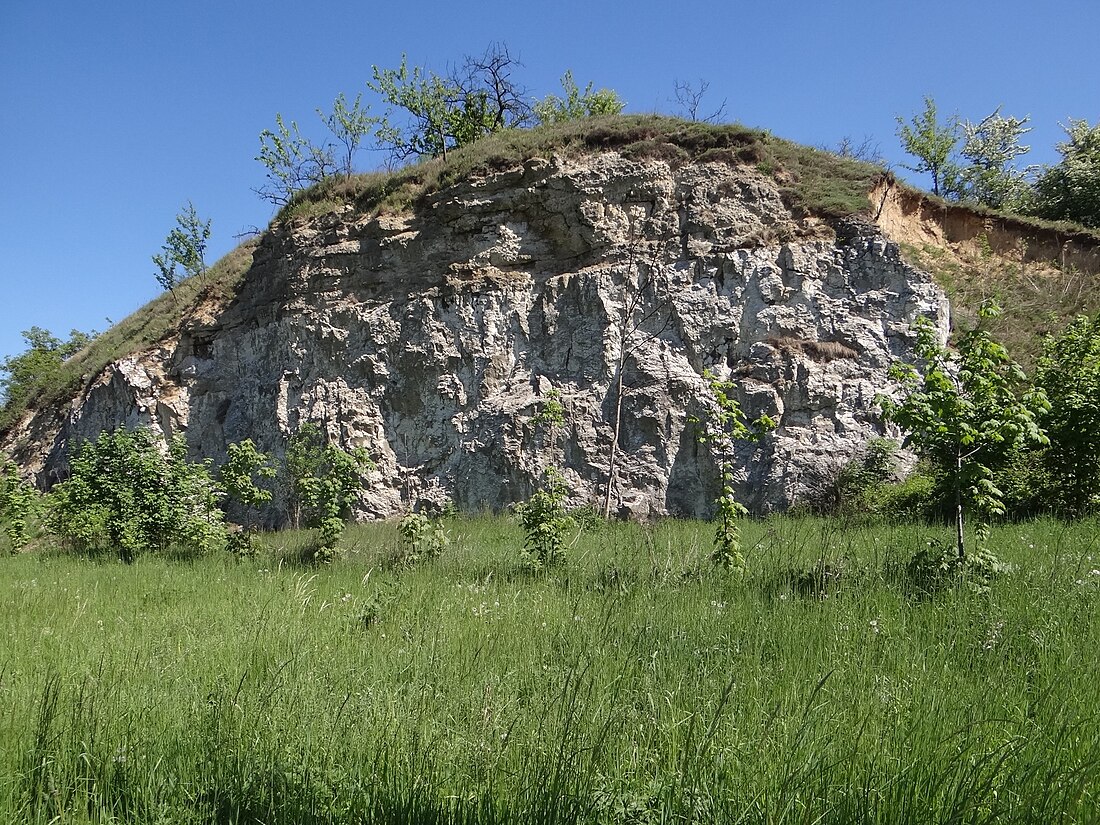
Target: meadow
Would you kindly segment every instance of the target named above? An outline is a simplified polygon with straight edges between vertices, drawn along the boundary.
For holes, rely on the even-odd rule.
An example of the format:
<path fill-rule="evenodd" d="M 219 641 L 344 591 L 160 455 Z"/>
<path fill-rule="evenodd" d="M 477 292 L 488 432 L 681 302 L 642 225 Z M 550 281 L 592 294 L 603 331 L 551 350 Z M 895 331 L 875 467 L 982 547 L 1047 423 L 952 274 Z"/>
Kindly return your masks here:
<path fill-rule="evenodd" d="M 994 528 L 990 546 L 1014 568 L 986 589 L 967 582 L 931 594 L 915 587 L 905 565 L 918 548 L 951 539 L 944 528 L 787 517 L 745 522 L 743 536 L 749 570 L 739 577 L 708 564 L 713 526 L 698 522 L 598 523 L 572 536 L 565 565 L 537 575 L 524 571 L 520 525 L 505 517 L 446 519 L 451 544 L 439 558 L 403 566 L 394 524 L 352 526 L 342 538 L 343 559 L 322 568 L 295 563 L 307 535 L 268 534 L 257 557 L 239 560 L 226 553 L 188 560 L 146 554 L 131 565 L 44 548 L 0 559 L 0 821 L 17 823 L 651 823 L 684 822 L 756 823 L 1097 822 L 1100 813 L 1100 522 L 1029 521 Z"/>

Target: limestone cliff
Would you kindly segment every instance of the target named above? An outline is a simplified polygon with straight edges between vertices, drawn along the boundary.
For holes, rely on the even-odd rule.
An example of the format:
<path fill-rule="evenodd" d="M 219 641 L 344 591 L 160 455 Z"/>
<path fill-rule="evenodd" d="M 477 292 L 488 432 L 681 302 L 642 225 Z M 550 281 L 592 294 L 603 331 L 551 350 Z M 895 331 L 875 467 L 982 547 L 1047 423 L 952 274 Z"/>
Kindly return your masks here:
<path fill-rule="evenodd" d="M 707 513 L 717 487 L 714 461 L 690 420 L 706 409 L 705 369 L 737 381 L 746 411 L 769 413 L 781 426 L 740 456 L 742 500 L 756 512 L 784 508 L 813 492 L 825 475 L 882 430 L 872 401 L 887 385 L 886 368 L 911 347 L 910 323 L 921 314 L 947 329 L 947 303 L 928 275 L 905 264 L 892 244 L 871 224 L 823 222 L 791 214 L 772 178 L 751 167 L 718 162 L 677 164 L 605 153 L 537 159 L 449 187 L 407 213 L 365 214 L 352 210 L 277 226 L 263 237 L 233 301 L 195 311 L 167 341 L 109 365 L 66 410 L 40 411 L 9 433 L 7 446 L 44 482 L 63 470 L 68 443 L 114 426 L 147 424 L 167 434 L 183 432 L 194 456 L 221 459 L 228 443 L 250 437 L 263 449 L 281 455 L 287 435 L 305 421 L 316 422 L 342 444 L 366 447 L 378 464 L 361 503 L 364 517 L 396 514 L 417 498 L 451 498 L 462 509 L 499 508 L 528 496 L 547 461 L 565 465 L 575 504 L 603 502 L 621 364 L 624 387 L 612 510 L 636 517 Z M 565 427 L 554 439 L 538 433 L 532 419 L 552 389 L 565 407 Z"/>

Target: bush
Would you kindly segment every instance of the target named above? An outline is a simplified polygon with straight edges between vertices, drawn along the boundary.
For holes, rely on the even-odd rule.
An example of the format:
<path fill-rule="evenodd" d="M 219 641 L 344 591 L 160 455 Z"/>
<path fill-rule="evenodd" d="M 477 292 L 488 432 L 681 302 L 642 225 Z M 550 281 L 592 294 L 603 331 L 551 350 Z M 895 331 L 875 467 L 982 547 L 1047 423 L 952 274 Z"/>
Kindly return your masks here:
<path fill-rule="evenodd" d="M 0 519 L 10 543 L 12 552 L 16 552 L 26 545 L 29 539 L 28 524 L 38 508 L 39 496 L 36 490 L 19 477 L 17 468 L 13 462 L 0 463 Z"/>
<path fill-rule="evenodd" d="M 365 451 L 360 448 L 348 451 L 327 442 L 320 428 L 307 422 L 291 438 L 287 449 L 286 464 L 290 479 L 295 524 L 318 530 L 316 538 L 306 550 L 305 561 L 327 563 L 335 559 L 336 547 L 357 495 L 363 487 L 363 474 L 373 466 Z"/>
<path fill-rule="evenodd" d="M 225 537 L 223 517 L 217 503 L 221 494 L 210 475 L 208 464 L 194 464 L 186 461 L 186 446 L 181 437 L 172 440 L 166 452 L 158 438 L 148 429 L 105 431 L 93 442 L 81 443 L 71 460 L 71 476 L 50 493 L 50 524 L 55 533 L 84 549 L 115 549 L 123 562 L 130 563 L 142 551 L 162 551 L 173 545 L 194 553 L 202 553 L 224 545 Z"/>
<path fill-rule="evenodd" d="M 963 586 L 976 593 L 987 593 L 994 580 L 1011 571 L 1013 566 L 1003 562 L 987 548 L 981 544 L 964 557 L 960 557 L 955 546 L 946 542 L 929 542 L 927 546 L 916 552 L 907 564 L 905 580 L 906 587 L 912 594 L 923 597 L 929 597 L 954 587 Z"/>
<path fill-rule="evenodd" d="M 575 522 L 567 512 L 564 505 L 568 489 L 560 472 L 553 468 L 544 470 L 543 486 L 517 508 L 526 537 L 525 552 L 527 567 L 536 572 L 563 562 L 565 555 L 565 539 L 567 532 L 575 526 Z"/>
<path fill-rule="evenodd" d="M 940 479 L 924 463 L 920 465 L 902 481 L 877 484 L 867 490 L 863 497 L 866 511 L 888 521 L 919 521 L 933 519 L 941 512 L 945 491 Z"/>
<path fill-rule="evenodd" d="M 438 557 L 450 543 L 450 538 L 439 520 L 431 518 L 423 513 L 411 512 L 402 518 L 398 525 L 398 529 L 402 542 L 401 554 L 399 560 L 402 565 L 409 566 Z"/>

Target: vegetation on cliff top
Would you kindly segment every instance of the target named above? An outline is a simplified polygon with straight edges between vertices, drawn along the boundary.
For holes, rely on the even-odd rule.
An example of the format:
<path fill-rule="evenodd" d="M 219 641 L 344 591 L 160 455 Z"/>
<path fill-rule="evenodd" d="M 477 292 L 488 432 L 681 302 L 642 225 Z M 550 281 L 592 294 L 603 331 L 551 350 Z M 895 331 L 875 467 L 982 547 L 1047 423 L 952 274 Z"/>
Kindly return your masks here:
<path fill-rule="evenodd" d="M 512 129 L 493 133 L 472 144 L 451 151 L 446 158 L 431 158 L 398 170 L 343 177 L 332 177 L 295 194 L 276 220 L 326 213 L 347 202 L 364 211 L 405 209 L 451 185 L 469 178 L 511 169 L 529 159 L 552 154 L 579 155 L 602 151 L 617 151 L 629 158 L 658 158 L 674 163 L 713 161 L 752 166 L 775 178 L 789 207 L 797 213 L 839 218 L 868 211 L 867 194 L 886 173 L 881 167 L 781 139 L 763 131 L 736 124 L 718 125 L 659 115 L 614 115 L 553 123 L 530 129 Z"/>
<path fill-rule="evenodd" d="M 400 211 L 413 208 L 449 186 L 471 178 L 512 169 L 532 158 L 554 154 L 573 156 L 612 150 L 630 158 L 658 158 L 674 164 L 709 161 L 751 166 L 774 178 L 788 207 L 796 214 L 838 219 L 871 212 L 867 196 L 883 179 L 893 179 L 884 168 L 820 149 L 803 146 L 739 124 L 722 125 L 658 115 L 611 115 L 554 122 L 528 129 L 503 129 L 449 152 L 446 158 L 427 158 L 394 171 L 328 177 L 313 186 L 295 192 L 276 217 L 276 223 L 330 213 L 349 204 L 362 212 Z M 165 340 L 198 303 L 228 301 L 249 264 L 257 241 L 253 238 L 229 253 L 201 276 L 179 281 L 172 294 L 163 294 L 102 334 L 16 398 L 8 398 L 0 413 L 0 432 L 9 429 L 28 408 L 38 409 L 70 400 L 109 363 Z M 1095 309 L 1094 290 L 1076 273 L 1062 273 L 1070 287 L 1030 290 L 1025 315 L 1033 321 L 1022 326 L 1012 321 L 1017 334 L 1009 341 L 1028 363 L 1038 351 L 1038 342 L 1046 327 L 1037 326 L 1040 320 L 1060 322 Z M 953 259 L 943 261 L 939 249 L 911 248 L 909 257 L 935 274 L 950 296 L 964 308 L 977 306 L 993 289 L 1008 307 L 1007 318 L 1017 319 L 1012 300 L 1016 281 L 1030 277 L 1027 272 L 987 266 L 986 278 L 976 279 Z M 1077 227 L 1012 216 L 1026 230 L 1067 232 L 1080 241 L 1100 240 L 1100 236 Z"/>
<path fill-rule="evenodd" d="M 64 404 L 74 397 L 108 365 L 119 359 L 153 346 L 178 330 L 180 322 L 198 306 L 206 302 L 221 304 L 232 297 L 240 280 L 248 268 L 258 240 L 249 239 L 227 254 L 200 276 L 179 281 L 171 293 L 166 292 L 92 339 L 76 353 L 68 354 L 51 369 L 38 376 L 25 387 L 18 397 L 9 397 L 0 409 L 0 432 L 4 432 L 17 422 L 26 410 Z M 31 350 L 10 360 L 36 355 L 32 346 Z"/>

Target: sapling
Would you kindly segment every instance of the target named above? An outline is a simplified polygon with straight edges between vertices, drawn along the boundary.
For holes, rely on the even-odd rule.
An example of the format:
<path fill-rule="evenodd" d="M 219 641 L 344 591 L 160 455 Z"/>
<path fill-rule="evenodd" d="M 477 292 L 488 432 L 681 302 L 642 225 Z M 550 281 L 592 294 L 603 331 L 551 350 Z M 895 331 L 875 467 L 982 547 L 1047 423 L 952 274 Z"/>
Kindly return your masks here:
<path fill-rule="evenodd" d="M 915 355 L 923 365 L 923 372 L 911 364 L 894 364 L 889 374 L 900 385 L 903 397 L 900 402 L 884 396 L 878 399 L 886 420 L 896 423 L 907 433 L 902 446 L 909 446 L 941 468 L 949 478 L 954 499 L 957 556 L 961 564 L 965 561 L 964 512 L 976 515 L 978 548 L 984 550 L 992 517 L 1005 514 L 1002 493 L 993 483 L 994 470 L 1015 450 L 1030 444 L 1041 445 L 1049 442 L 1038 422 L 1038 415 L 1050 408 L 1043 390 L 1030 387 L 1022 369 L 982 327 L 980 322 L 997 317 L 1001 309 L 994 301 L 988 301 L 979 309 L 979 326 L 961 335 L 955 352 L 940 344 L 932 323 L 922 316 L 916 323 Z"/>
<path fill-rule="evenodd" d="M 733 484 L 735 474 L 734 453 L 735 443 L 739 441 L 757 442 L 778 424 L 766 413 L 753 420 L 749 420 L 734 396 L 736 388 L 733 382 L 719 380 L 710 370 L 705 370 L 703 376 L 708 388 L 711 403 L 704 417 L 692 419 L 703 427 L 698 441 L 708 444 L 718 466 L 722 483 L 721 491 L 716 501 L 714 548 L 711 555 L 712 562 L 728 571 L 743 573 L 748 569 L 741 547 L 739 520 L 748 514 L 747 509 L 737 500 Z"/>

